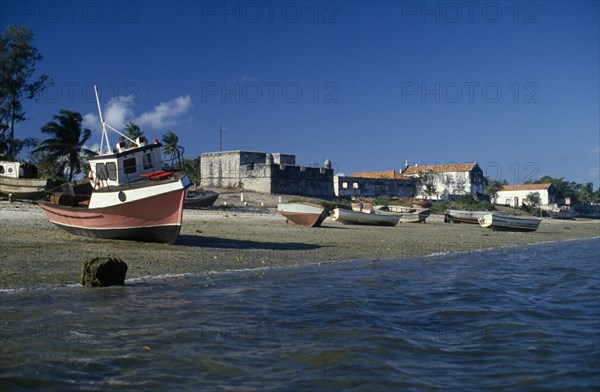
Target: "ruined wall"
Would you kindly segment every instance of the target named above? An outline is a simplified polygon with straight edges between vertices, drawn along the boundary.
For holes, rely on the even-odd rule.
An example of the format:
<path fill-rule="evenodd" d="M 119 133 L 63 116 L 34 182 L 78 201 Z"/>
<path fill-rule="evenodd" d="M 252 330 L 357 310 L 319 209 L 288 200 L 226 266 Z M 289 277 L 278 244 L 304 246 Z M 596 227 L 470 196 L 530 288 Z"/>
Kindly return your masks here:
<path fill-rule="evenodd" d="M 235 188 L 242 187 L 245 179 L 243 174 L 246 170 L 243 168 L 257 164 L 261 164 L 265 162 L 267 154 L 262 152 L 236 151 L 228 151 L 224 152 L 214 152 L 202 154 L 200 166 L 201 174 L 201 186 L 205 187 L 226 188 Z"/>
<path fill-rule="evenodd" d="M 333 181 L 333 169 L 329 169 L 322 167 L 314 167 L 282 165 L 273 165 L 271 172 L 271 193 L 291 194 L 325 198 L 334 198 Z"/>
<path fill-rule="evenodd" d="M 271 171 L 273 165 L 267 164 L 264 161 L 260 163 L 254 163 L 240 166 L 241 187 L 245 190 L 253 191 L 263 193 L 272 193 L 271 186 Z"/>
<path fill-rule="evenodd" d="M 290 154 L 268 154 L 261 152 L 235 151 L 206 153 L 201 155 L 201 186 L 219 188 L 241 188 L 246 190 L 264 193 L 273 193 L 290 194 L 330 198 L 334 196 L 333 187 L 333 169 L 307 167 L 295 165 L 295 156 Z"/>

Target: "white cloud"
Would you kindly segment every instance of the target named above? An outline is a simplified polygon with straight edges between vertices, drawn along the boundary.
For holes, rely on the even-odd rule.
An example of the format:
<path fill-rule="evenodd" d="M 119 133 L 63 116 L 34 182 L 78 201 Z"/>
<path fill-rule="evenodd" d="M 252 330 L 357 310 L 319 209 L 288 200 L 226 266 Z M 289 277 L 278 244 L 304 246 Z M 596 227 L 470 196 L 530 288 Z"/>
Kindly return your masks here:
<path fill-rule="evenodd" d="M 85 129 L 89 129 L 93 132 L 101 132 L 102 127 L 99 118 L 99 116 L 92 113 L 88 113 L 83 116 L 82 121 L 82 127 Z"/>
<path fill-rule="evenodd" d="M 147 127 L 162 131 L 166 131 L 168 128 L 172 127 L 182 120 L 181 117 L 187 113 L 191 107 L 191 97 L 188 95 L 184 96 L 181 96 L 170 101 L 161 103 L 153 108 L 153 110 L 147 112 L 132 120 L 143 129 Z"/>
<path fill-rule="evenodd" d="M 142 131 L 146 132 L 165 132 L 176 125 L 188 122 L 190 118 L 187 114 L 192 105 L 191 98 L 189 95 L 181 96 L 169 101 L 160 103 L 151 110 L 136 117 L 132 108 L 134 101 L 133 96 L 118 96 L 113 98 L 104 106 L 103 111 L 104 119 L 107 124 L 122 132 L 127 122 L 132 121 L 141 127 Z M 83 116 L 83 127 L 91 129 L 94 132 L 100 133 L 102 129 L 98 114 L 88 113 Z"/>
<path fill-rule="evenodd" d="M 110 99 L 104 110 L 104 119 L 107 124 L 117 129 L 123 129 L 125 125 L 134 115 L 134 113 L 130 107 L 134 103 L 134 98 L 131 96 L 118 96 Z"/>

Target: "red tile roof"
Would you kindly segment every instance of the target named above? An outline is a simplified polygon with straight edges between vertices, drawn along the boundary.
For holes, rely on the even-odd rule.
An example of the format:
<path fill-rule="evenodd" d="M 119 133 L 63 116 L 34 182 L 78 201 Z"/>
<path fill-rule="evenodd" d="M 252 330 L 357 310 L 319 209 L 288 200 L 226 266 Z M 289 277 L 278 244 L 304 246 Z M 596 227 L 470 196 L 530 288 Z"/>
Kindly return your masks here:
<path fill-rule="evenodd" d="M 408 166 L 403 170 L 403 174 L 408 175 L 412 175 L 422 173 L 432 173 L 455 172 L 469 172 L 474 169 L 477 165 L 477 163 L 464 163 L 462 164 L 429 165 L 417 166 Z"/>
<path fill-rule="evenodd" d="M 543 183 L 541 184 L 526 184 L 508 185 L 504 185 L 501 190 L 502 191 L 510 191 L 525 190 L 523 191 L 529 190 L 533 191 L 534 190 L 546 190 L 553 184 L 549 183 Z"/>
<path fill-rule="evenodd" d="M 387 170 L 389 171 L 369 172 L 360 172 L 351 174 L 352 177 L 364 178 L 379 179 L 409 179 L 409 177 L 405 176 L 401 173 L 395 170 Z"/>

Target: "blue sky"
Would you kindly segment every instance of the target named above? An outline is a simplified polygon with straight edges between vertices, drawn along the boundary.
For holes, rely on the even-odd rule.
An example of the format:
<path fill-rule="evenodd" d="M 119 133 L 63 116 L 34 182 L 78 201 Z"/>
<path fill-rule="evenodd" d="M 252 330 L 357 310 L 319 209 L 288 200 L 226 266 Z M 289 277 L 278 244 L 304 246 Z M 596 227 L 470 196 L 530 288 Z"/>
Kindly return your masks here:
<path fill-rule="evenodd" d="M 600 72 L 599 57 L 600 11 L 598 1 L 469 2 L 419 1 L 360 2 L 298 1 L 98 2 L 3 1 L 0 5 L 0 24 L 3 32 L 8 24 L 28 25 L 34 32 L 35 45 L 45 57 L 36 68 L 52 78 L 54 85 L 26 105 L 28 120 L 18 125 L 18 135 L 42 137 L 38 129 L 62 108 L 81 112 L 92 130 L 100 129 L 91 85 L 100 86 L 107 123 L 119 129 L 129 119 L 139 123 L 150 138 L 159 138 L 169 130 L 178 134 L 188 157 L 219 150 L 219 125 L 224 125 L 223 150 L 239 149 L 296 154 L 298 164 L 321 164 L 329 158 L 339 173 L 401 169 L 405 162 L 423 164 L 478 162 L 489 177 L 517 183 L 547 175 L 600 185 Z M 100 142 L 100 134 L 94 133 L 94 143 Z"/>

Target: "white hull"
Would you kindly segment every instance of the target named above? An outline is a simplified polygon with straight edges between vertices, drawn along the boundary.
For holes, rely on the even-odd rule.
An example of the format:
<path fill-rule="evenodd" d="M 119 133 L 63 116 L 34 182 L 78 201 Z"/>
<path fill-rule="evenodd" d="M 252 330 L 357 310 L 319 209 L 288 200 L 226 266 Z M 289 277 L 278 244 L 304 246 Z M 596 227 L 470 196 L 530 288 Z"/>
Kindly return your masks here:
<path fill-rule="evenodd" d="M 385 214 L 367 213 L 359 212 L 336 208 L 333 211 L 332 219 L 343 224 L 375 225 L 388 226 L 394 226 L 399 222 L 400 218 L 398 215 L 389 215 Z"/>
<path fill-rule="evenodd" d="M 535 218 L 513 216 L 490 213 L 479 219 L 480 226 L 494 230 L 501 231 L 536 231 L 540 225 L 541 219 Z"/>
<path fill-rule="evenodd" d="M 474 211 L 452 210 L 447 210 L 445 214 L 445 222 L 456 223 L 465 223 L 478 224 L 480 219 L 491 213 L 490 211 Z"/>

